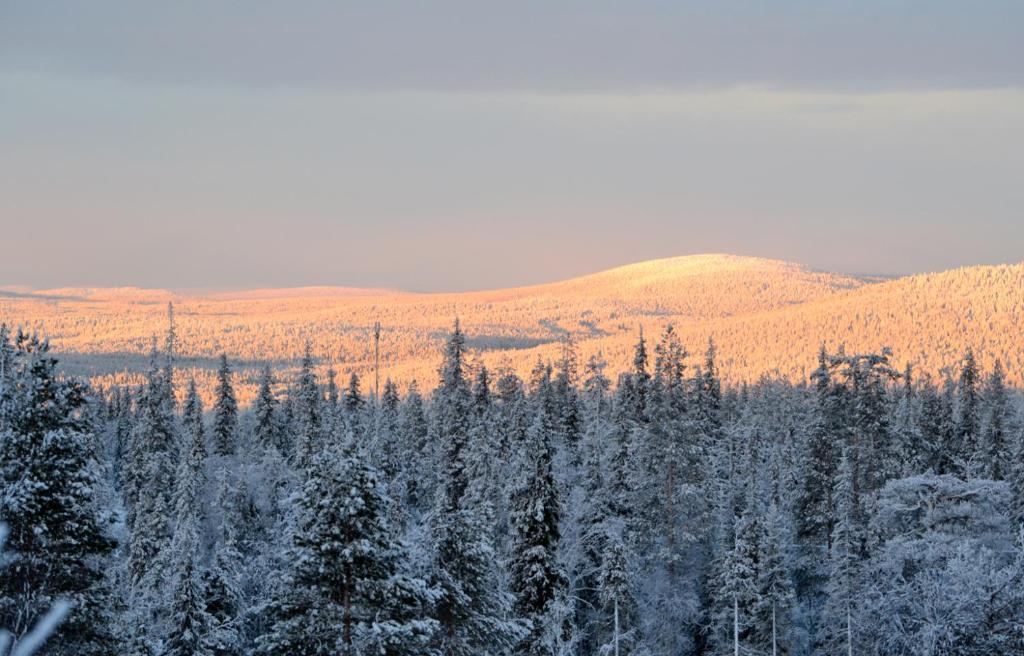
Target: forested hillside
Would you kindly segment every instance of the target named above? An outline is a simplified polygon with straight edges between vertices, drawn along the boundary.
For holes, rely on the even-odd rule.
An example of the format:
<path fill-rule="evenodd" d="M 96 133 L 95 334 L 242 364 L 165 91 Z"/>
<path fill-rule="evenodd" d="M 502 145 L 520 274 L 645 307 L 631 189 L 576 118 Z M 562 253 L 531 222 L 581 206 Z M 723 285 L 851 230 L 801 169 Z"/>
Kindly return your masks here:
<path fill-rule="evenodd" d="M 1003 363 L 982 366 L 965 343 L 943 378 L 917 376 L 913 368 L 894 365 L 914 356 L 885 350 L 815 349 L 803 356 L 815 364 L 804 381 L 769 375 L 747 384 L 723 382 L 714 342 L 690 355 L 674 327 L 634 334 L 625 362 L 584 355 L 567 335 L 523 377 L 512 368 L 490 368 L 472 353 L 476 337 L 456 324 L 443 335 L 428 388 L 385 381 L 379 396 L 356 374 L 339 384 L 322 376 L 315 350 L 307 345 L 294 375 L 280 382 L 269 365 L 260 368 L 252 407 L 239 406 L 234 361 L 217 357 L 210 403 L 204 403 L 189 369 L 180 370 L 175 354 L 195 352 L 175 323 L 151 349 L 140 385 L 95 388 L 63 374 L 45 339 L 20 331 L 0 330 L 0 520 L 10 529 L 7 550 L 14 558 L 0 576 L 0 624 L 19 638 L 58 600 L 71 600 L 72 610 L 43 654 L 148 656 L 309 655 L 574 655 L 847 654 L 982 655 L 1024 653 L 1024 404 Z"/>
<path fill-rule="evenodd" d="M 649 261 L 557 283 L 495 291 L 435 294 L 341 288 L 309 288 L 197 294 L 135 289 L 58 289 L 0 297 L 0 320 L 45 334 L 62 353 L 63 370 L 89 378 L 100 387 L 142 383 L 151 339 L 165 328 L 168 303 L 173 302 L 179 334 L 178 370 L 196 379 L 200 395 L 207 403 L 213 399 L 218 354 L 227 353 L 238 369 L 237 393 L 242 405 L 249 405 L 257 393 L 259 368 L 267 361 L 283 381 L 295 378 L 306 342 L 311 342 L 321 379 L 333 368 L 341 376 L 370 374 L 373 364 L 372 325 L 381 322 L 381 364 L 384 375 L 405 385 L 415 379 L 426 392 L 435 386 L 435 355 L 455 315 L 473 329 L 469 349 L 490 368 L 508 366 L 525 378 L 539 360 L 556 358 L 562 337 L 571 335 L 584 359 L 603 352 L 613 378 L 624 371 L 639 325 L 653 336 L 672 324 L 687 347 L 696 348 L 713 334 L 719 344 L 721 377 L 730 383 L 752 382 L 768 371 L 798 383 L 816 367 L 814 354 L 823 342 L 833 351 L 843 344 L 853 351 L 892 346 L 900 367 L 908 362 L 939 381 L 970 345 L 985 368 L 1001 360 L 1013 385 L 1024 384 L 1020 325 L 1024 325 L 1024 266 L 976 267 L 887 281 L 817 272 L 779 261 L 720 255 L 704 255 Z"/>

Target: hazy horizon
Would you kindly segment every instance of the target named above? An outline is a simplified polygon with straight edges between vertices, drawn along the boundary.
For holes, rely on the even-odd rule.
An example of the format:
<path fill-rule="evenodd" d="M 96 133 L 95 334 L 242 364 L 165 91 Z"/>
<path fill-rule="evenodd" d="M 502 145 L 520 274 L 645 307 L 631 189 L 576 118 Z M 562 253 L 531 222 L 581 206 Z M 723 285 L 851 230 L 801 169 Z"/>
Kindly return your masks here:
<path fill-rule="evenodd" d="M 849 271 L 813 266 L 804 263 L 767 256 L 719 252 L 701 252 L 638 260 L 615 262 L 601 268 L 581 270 L 558 277 L 492 287 L 434 288 L 401 287 L 369 284 L 365 285 L 355 285 L 340 281 L 328 281 L 289 285 L 254 285 L 250 284 L 167 287 L 134 284 L 129 282 L 124 284 L 97 285 L 76 283 L 36 286 L 13 282 L 0 281 L 0 292 L 17 293 L 38 293 L 53 290 L 82 288 L 87 289 L 149 289 L 184 295 L 270 290 L 286 290 L 306 288 L 347 289 L 367 291 L 389 291 L 419 293 L 458 293 L 482 291 L 493 291 L 562 282 L 640 263 L 681 258 L 724 257 L 750 258 L 784 262 L 801 266 L 812 272 L 830 273 L 868 279 L 885 280 L 923 274 L 939 273 L 953 269 L 976 266 L 992 266 L 1013 265 L 1024 262 L 1024 256 L 1015 260 L 995 262 L 981 262 L 939 269 L 898 272 L 870 271 Z"/>

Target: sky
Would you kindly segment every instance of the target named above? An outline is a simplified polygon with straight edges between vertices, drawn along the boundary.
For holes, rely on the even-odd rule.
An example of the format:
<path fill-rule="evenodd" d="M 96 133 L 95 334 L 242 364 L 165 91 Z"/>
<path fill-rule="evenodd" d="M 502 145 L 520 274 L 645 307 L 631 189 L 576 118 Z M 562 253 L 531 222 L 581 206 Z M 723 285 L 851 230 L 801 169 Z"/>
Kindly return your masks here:
<path fill-rule="evenodd" d="M 407 2 L 276 1 L 0 0 L 0 285 L 198 288 L 337 285 L 433 290 L 481 289 L 551 281 L 645 259 L 716 251 L 770 257 L 841 272 L 898 274 L 1022 260 L 1024 249 L 1024 3 L 1014 0 L 707 1 Z"/>

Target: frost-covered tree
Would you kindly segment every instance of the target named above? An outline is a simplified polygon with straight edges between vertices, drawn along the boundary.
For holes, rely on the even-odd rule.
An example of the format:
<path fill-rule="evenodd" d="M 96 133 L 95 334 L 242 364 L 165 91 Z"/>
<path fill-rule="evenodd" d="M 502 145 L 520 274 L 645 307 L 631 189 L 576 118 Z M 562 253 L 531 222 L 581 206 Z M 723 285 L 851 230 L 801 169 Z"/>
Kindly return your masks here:
<path fill-rule="evenodd" d="M 408 574 L 409 561 L 403 544 L 393 535 L 387 522 L 389 497 L 377 471 L 365 462 L 355 449 L 349 448 L 342 452 L 332 450 L 314 456 L 298 504 L 299 519 L 294 533 L 290 556 L 291 570 L 272 604 L 274 622 L 270 631 L 260 639 L 260 654 L 301 655 L 426 654 L 428 641 L 438 626 L 429 616 L 429 606 L 438 594 L 423 581 Z"/>
<path fill-rule="evenodd" d="M 294 436 L 292 440 L 294 461 L 297 467 L 301 469 L 309 465 L 313 454 L 319 451 L 323 444 L 322 434 L 323 430 L 322 403 L 318 383 L 313 369 L 314 363 L 311 344 L 307 341 L 295 387 L 292 391 L 294 395 L 291 405 L 293 416 L 290 433 Z"/>
<path fill-rule="evenodd" d="M 852 654 L 860 651 L 860 630 L 856 622 L 861 592 L 861 575 L 864 531 L 857 485 L 857 470 L 856 451 L 848 446 L 843 453 L 836 479 L 834 494 L 836 502 L 836 521 L 832 533 L 829 568 L 828 598 L 825 611 L 826 617 L 822 639 L 830 652 Z"/>
<path fill-rule="evenodd" d="M 4 379 L 0 389 L 0 522 L 7 527 L 6 547 L 15 557 L 0 577 L 0 622 L 17 640 L 25 636 L 59 599 L 71 602 L 72 611 L 47 644 L 47 654 L 75 655 L 104 654 L 113 648 L 104 568 L 115 543 L 104 532 L 94 495 L 99 483 L 95 467 L 96 437 L 86 415 L 87 390 L 83 383 L 57 375 L 57 360 L 50 355 L 48 341 L 19 332 L 6 356 Z"/>
<path fill-rule="evenodd" d="M 217 376 L 217 382 L 212 431 L 213 452 L 219 456 L 231 456 L 236 452 L 237 442 L 238 406 L 232 382 L 232 374 L 226 354 L 221 354 Z"/>
<path fill-rule="evenodd" d="M 944 392 L 936 387 L 930 377 L 925 377 L 920 388 L 920 409 L 918 421 L 918 430 L 921 436 L 920 471 L 930 470 L 939 474 L 953 472 L 954 446 L 954 430 L 952 399 L 952 382 L 947 378 Z"/>
<path fill-rule="evenodd" d="M 996 361 L 993 370 L 986 380 L 982 396 L 981 446 L 984 462 L 983 475 L 989 479 L 1002 480 L 1007 476 L 1011 453 L 1011 445 L 1008 439 L 1009 404 L 1005 381 L 1005 375 L 1001 362 Z"/>
<path fill-rule="evenodd" d="M 957 384 L 957 399 L 955 421 L 956 456 L 961 473 L 971 475 L 978 467 L 978 453 L 981 419 L 981 375 L 972 349 L 968 348 L 962 363 Z"/>
<path fill-rule="evenodd" d="M 174 537 L 173 569 L 169 607 L 168 630 L 166 639 L 159 653 L 163 656 L 213 656 L 206 643 L 208 633 L 213 622 L 206 611 L 197 563 L 198 553 L 198 519 L 193 511 L 180 518 Z"/>
<path fill-rule="evenodd" d="M 602 610 L 602 620 L 597 628 L 597 653 L 612 656 L 625 656 L 637 652 L 640 639 L 639 625 L 639 615 L 634 592 L 636 585 L 635 575 L 626 544 L 619 536 L 611 535 L 606 541 L 597 578 L 598 592 L 597 596 Z"/>
<path fill-rule="evenodd" d="M 948 654 L 978 655 L 1022 653 L 1024 638 L 1020 632 L 1020 619 L 1024 610 L 1024 562 L 1019 541 L 1015 544 L 1013 523 L 1009 511 L 1011 493 L 1005 482 L 980 479 L 965 481 L 952 476 L 926 474 L 892 481 L 882 490 L 871 528 L 881 545 L 864 565 L 864 575 L 871 587 L 860 592 L 863 608 L 859 643 L 871 646 L 872 653 L 933 655 Z"/>
<path fill-rule="evenodd" d="M 206 480 L 206 472 L 205 468 L 207 455 L 205 434 L 203 422 L 203 407 L 193 379 L 190 381 L 183 409 L 183 451 L 175 481 L 174 508 L 176 520 L 181 522 L 183 517 L 195 520 L 198 524 L 202 524 L 202 507 L 200 503 Z"/>
<path fill-rule="evenodd" d="M 465 337 L 457 321 L 446 345 L 440 375 L 441 380 L 434 399 L 434 434 L 439 442 L 438 480 L 434 507 L 429 520 L 429 543 L 431 555 L 431 580 L 440 592 L 433 612 L 440 625 L 433 645 L 443 656 L 468 656 L 476 654 L 501 654 L 523 636 L 522 626 L 511 617 L 513 597 L 505 591 L 493 544 L 490 507 L 475 495 L 466 494 L 471 482 L 467 462 L 472 398 L 466 373 Z"/>
<path fill-rule="evenodd" d="M 356 372 L 352 372 L 344 394 L 343 407 L 347 431 L 354 435 L 359 435 L 363 434 L 368 423 L 366 418 L 367 406 L 366 401 L 361 394 L 360 379 Z"/>
<path fill-rule="evenodd" d="M 128 567 L 132 583 L 139 593 L 151 600 L 163 585 L 166 560 L 160 557 L 170 541 L 173 525 L 175 478 L 179 455 L 176 423 L 169 400 L 165 375 L 157 366 L 156 351 L 153 347 L 149 372 L 138 402 L 138 414 L 132 434 L 129 452 L 129 476 L 126 486 L 129 525 L 131 530 L 128 546 Z"/>
<path fill-rule="evenodd" d="M 795 592 L 793 584 L 790 556 L 792 549 L 792 539 L 788 519 L 778 505 L 774 503 L 767 507 L 763 519 L 764 533 L 758 559 L 757 590 L 754 609 L 755 615 L 754 639 L 761 650 L 774 656 L 781 653 L 788 653 L 790 642 L 788 638 L 789 614 L 795 604 Z"/>
<path fill-rule="evenodd" d="M 203 595 L 206 613 L 209 617 L 209 627 L 205 640 L 205 644 L 212 656 L 240 656 L 245 653 L 241 632 L 241 623 L 245 600 L 242 589 L 242 580 L 245 567 L 244 558 L 240 550 L 239 533 L 245 518 L 243 509 L 239 506 L 246 501 L 235 484 L 232 474 L 223 466 L 216 471 L 216 491 L 214 507 L 219 519 L 215 532 L 215 541 L 210 566 L 203 576 Z"/>
<path fill-rule="evenodd" d="M 376 421 L 376 438 L 369 450 L 372 461 L 381 471 L 390 488 L 400 488 L 391 490 L 393 495 L 397 493 L 396 500 L 399 504 L 403 503 L 404 487 L 404 477 L 400 476 L 404 468 L 404 455 L 402 451 L 405 447 L 401 439 L 401 400 L 397 386 L 391 378 L 387 378 L 381 396 L 379 410 Z"/>
<path fill-rule="evenodd" d="M 557 414 L 557 423 L 560 440 L 571 449 L 573 459 L 578 456 L 575 449 L 580 439 L 582 428 L 581 406 L 578 391 L 578 356 L 576 346 L 570 333 L 566 333 L 562 340 L 561 351 L 555 370 L 555 374 L 552 384 L 552 391 Z"/>
<path fill-rule="evenodd" d="M 520 617 L 533 623 L 531 633 L 514 649 L 517 654 L 536 656 L 555 654 L 562 627 L 553 621 L 555 607 L 565 592 L 566 578 L 557 557 L 560 535 L 561 506 L 553 469 L 554 450 L 551 442 L 552 437 L 539 416 L 529 431 L 520 482 L 513 494 L 511 502 L 513 539 L 510 588 L 516 597 L 515 610 Z"/>
<path fill-rule="evenodd" d="M 403 484 L 405 502 L 412 511 L 423 512 L 428 508 L 432 500 L 436 482 L 436 468 L 432 466 L 435 461 L 435 444 L 429 440 L 429 423 L 426 415 L 423 398 L 420 393 L 416 381 L 412 381 L 407 388 L 406 397 L 400 413 L 399 452 L 402 458 Z"/>
<path fill-rule="evenodd" d="M 279 437 L 279 427 L 276 415 L 277 401 L 273 389 L 274 380 L 270 367 L 267 365 L 262 368 L 259 379 L 257 395 L 253 405 L 253 414 L 256 422 L 253 431 L 254 443 L 264 449 L 276 448 L 280 450 L 282 446 Z"/>

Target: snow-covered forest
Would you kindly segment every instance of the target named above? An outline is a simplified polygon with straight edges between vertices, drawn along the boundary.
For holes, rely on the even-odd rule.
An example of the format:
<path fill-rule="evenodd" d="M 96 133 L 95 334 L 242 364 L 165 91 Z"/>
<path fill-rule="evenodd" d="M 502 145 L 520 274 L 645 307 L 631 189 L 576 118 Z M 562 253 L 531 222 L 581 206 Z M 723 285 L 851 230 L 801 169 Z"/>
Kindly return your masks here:
<path fill-rule="evenodd" d="M 204 408 L 194 382 L 175 369 L 176 337 L 172 323 L 140 387 L 97 389 L 61 374 L 45 340 L 15 329 L 0 331 L 0 519 L 9 532 L 0 577 L 0 623 L 17 642 L 56 604 L 70 602 L 70 612 L 40 653 L 81 656 L 386 655 L 554 655 L 839 654 L 1024 654 L 1024 405 L 999 364 L 982 371 L 967 348 L 958 369 L 937 380 L 894 368 L 887 348 L 873 353 L 819 352 L 817 369 L 800 385 L 773 377 L 734 387 L 719 381 L 714 343 L 684 345 L 670 326 L 661 335 L 638 334 L 627 372 L 610 381 L 600 355 L 580 360 L 569 337 L 551 362 L 539 359 L 529 377 L 482 366 L 456 321 L 441 354 L 432 393 L 356 375 L 341 383 L 321 372 L 309 350 L 297 377 L 281 381 L 266 367 L 253 406 L 239 407 L 230 360 L 221 358 L 214 404 Z"/>

